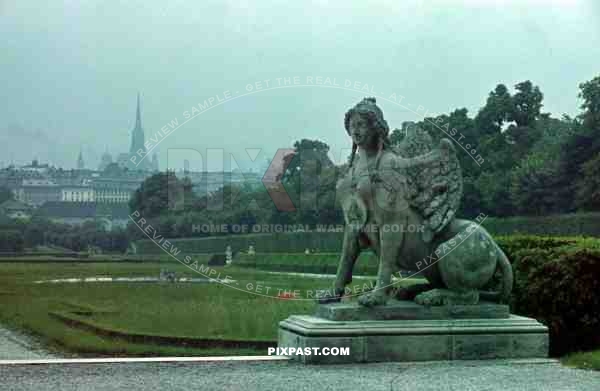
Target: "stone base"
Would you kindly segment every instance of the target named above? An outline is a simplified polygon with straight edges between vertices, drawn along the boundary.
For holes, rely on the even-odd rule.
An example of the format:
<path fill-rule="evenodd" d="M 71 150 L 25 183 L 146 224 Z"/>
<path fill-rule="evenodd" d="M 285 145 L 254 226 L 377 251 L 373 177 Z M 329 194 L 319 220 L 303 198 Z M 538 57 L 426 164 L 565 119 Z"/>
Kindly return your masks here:
<path fill-rule="evenodd" d="M 476 305 L 423 306 L 415 303 L 414 301 L 390 299 L 385 306 L 365 307 L 360 305 L 355 301 L 319 305 L 315 313 L 316 317 L 329 320 L 340 321 L 385 320 L 420 320 L 443 319 L 478 319 L 501 318 L 510 318 L 510 313 L 508 305 L 487 302 L 482 302 Z"/>
<path fill-rule="evenodd" d="M 291 355 L 292 358 L 308 364 L 332 364 L 378 362 L 409 361 L 461 360 L 528 358 L 546 358 L 548 354 L 548 328 L 533 319 L 512 315 L 507 318 L 469 319 L 384 320 L 354 321 L 336 321 L 310 316 L 300 316 L 294 315 L 279 323 L 278 346 L 302 348 L 309 347 L 349 348 L 349 356 L 317 355 Z"/>

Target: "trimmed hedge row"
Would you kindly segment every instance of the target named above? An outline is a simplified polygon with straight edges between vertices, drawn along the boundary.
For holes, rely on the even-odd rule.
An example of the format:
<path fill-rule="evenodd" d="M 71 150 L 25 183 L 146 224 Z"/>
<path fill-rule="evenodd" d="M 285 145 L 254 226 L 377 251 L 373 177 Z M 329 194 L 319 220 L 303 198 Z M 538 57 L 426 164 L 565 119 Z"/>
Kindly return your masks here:
<path fill-rule="evenodd" d="M 255 251 L 263 253 L 303 253 L 306 248 L 320 252 L 336 252 L 340 250 L 343 238 L 342 233 L 334 232 L 314 232 L 284 233 L 233 235 L 198 238 L 169 239 L 169 241 L 183 253 L 224 253 L 227 246 L 231 246 L 233 252 L 246 251 L 251 244 L 255 247 Z M 158 245 L 149 240 L 136 241 L 137 252 L 141 254 L 153 254 L 161 251 Z"/>
<path fill-rule="evenodd" d="M 263 253 L 301 253 L 307 248 L 321 252 L 337 252 L 341 249 L 343 233 L 339 232 L 292 232 L 230 235 L 196 238 L 190 238 L 170 239 L 170 242 L 184 253 L 222 253 L 229 244 L 234 252 L 247 250 L 250 245 L 255 246 L 255 251 Z M 600 237 L 600 213 L 584 213 L 537 217 L 487 218 L 482 225 L 493 235 L 512 235 L 516 234 L 573 236 L 582 235 Z M 154 254 L 161 251 L 159 247 L 150 240 L 145 239 L 136 242 L 137 249 L 140 254 Z"/>
<path fill-rule="evenodd" d="M 514 236 L 500 236 L 495 238 L 509 258 L 513 266 L 515 281 L 511 301 L 511 311 L 517 314 L 534 318 L 548 326 L 550 337 L 550 355 L 560 356 L 570 352 L 600 348 L 600 271 L 600 239 L 579 237 L 546 237 L 527 235 Z"/>
<path fill-rule="evenodd" d="M 10 230 L 0 230 L 0 252 L 22 252 L 24 248 L 24 239 L 23 235 L 20 231 L 16 230 Z"/>
<path fill-rule="evenodd" d="M 556 356 L 575 351 L 597 349 L 600 345 L 600 250 L 596 248 L 588 248 L 569 245 L 547 249 L 523 249 L 512 254 L 515 279 L 511 307 L 515 313 L 535 318 L 549 327 L 551 355 Z"/>
<path fill-rule="evenodd" d="M 235 266 L 254 268 L 262 270 L 288 272 L 327 274 L 336 274 L 339 261 L 339 254 L 335 253 L 306 254 L 292 254 L 258 253 L 252 256 L 245 254 L 240 254 L 234 258 L 234 262 Z M 378 261 L 377 257 L 371 252 L 361 254 L 355 265 L 354 272 L 357 275 L 374 275 L 377 273 Z"/>
<path fill-rule="evenodd" d="M 593 236 L 600 237 L 600 213 L 594 212 L 587 213 L 565 214 L 534 217 L 519 217 L 497 218 L 490 217 L 485 219 L 483 225 L 488 231 L 494 235 L 526 234 L 535 235 L 566 236 Z"/>

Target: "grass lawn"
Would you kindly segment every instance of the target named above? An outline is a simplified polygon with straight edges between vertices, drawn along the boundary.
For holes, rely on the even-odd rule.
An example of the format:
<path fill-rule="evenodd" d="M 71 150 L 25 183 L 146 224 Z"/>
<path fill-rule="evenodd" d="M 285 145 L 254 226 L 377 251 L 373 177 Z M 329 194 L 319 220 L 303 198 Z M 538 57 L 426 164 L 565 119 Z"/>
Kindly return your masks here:
<path fill-rule="evenodd" d="M 170 337 L 227 341 L 257 341 L 276 345 L 278 322 L 293 314 L 305 314 L 314 312 L 315 302 L 308 292 L 318 289 L 328 289 L 332 284 L 332 279 L 292 276 L 230 266 L 225 268 L 215 268 L 223 279 L 226 275 L 236 281 L 228 286 L 214 283 L 146 283 L 113 282 L 73 283 L 34 283 L 40 280 L 91 277 L 123 277 L 158 276 L 161 269 L 175 271 L 178 276 L 203 277 L 171 259 L 160 262 L 136 263 L 97 263 L 85 262 L 63 263 L 0 263 L 0 324 L 36 335 L 51 350 L 80 355 L 95 356 L 265 354 L 263 348 L 221 346 L 217 343 L 210 346 L 193 347 L 178 343 L 169 344 L 127 339 L 93 331 L 100 330 L 112 333 L 163 338 Z M 277 298 L 278 293 L 298 291 L 300 300 Z M 359 290 L 365 287 L 367 280 L 357 279 L 355 283 Z M 72 320 L 78 324 L 65 323 L 64 318 Z M 80 324 L 92 326 L 87 328 Z"/>
<path fill-rule="evenodd" d="M 570 354 L 562 358 L 561 361 L 564 365 L 584 369 L 600 370 L 600 349 L 595 351 L 587 352 L 582 352 Z"/>

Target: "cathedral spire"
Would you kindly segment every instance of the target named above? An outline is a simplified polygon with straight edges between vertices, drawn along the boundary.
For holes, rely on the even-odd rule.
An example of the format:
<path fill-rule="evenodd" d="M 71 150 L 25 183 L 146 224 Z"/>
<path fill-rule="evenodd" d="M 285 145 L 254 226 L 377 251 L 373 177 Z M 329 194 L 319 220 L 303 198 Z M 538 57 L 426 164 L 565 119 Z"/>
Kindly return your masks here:
<path fill-rule="evenodd" d="M 136 120 L 135 129 L 141 129 L 141 120 L 140 101 L 140 95 L 138 90 L 137 97 L 137 101 Z"/>
<path fill-rule="evenodd" d="M 83 157 L 82 155 L 82 151 L 80 148 L 80 150 L 77 161 L 77 167 L 80 171 L 81 170 L 85 168 Z"/>
<path fill-rule="evenodd" d="M 138 91 L 137 96 L 136 121 L 135 126 L 131 133 L 131 142 L 129 154 L 129 159 L 128 167 L 131 169 L 142 170 L 146 169 L 150 162 L 149 159 L 143 159 L 141 154 L 145 149 L 145 137 L 141 122 L 141 115 L 140 94 Z M 135 161 L 141 161 L 142 165 L 141 166 Z"/>

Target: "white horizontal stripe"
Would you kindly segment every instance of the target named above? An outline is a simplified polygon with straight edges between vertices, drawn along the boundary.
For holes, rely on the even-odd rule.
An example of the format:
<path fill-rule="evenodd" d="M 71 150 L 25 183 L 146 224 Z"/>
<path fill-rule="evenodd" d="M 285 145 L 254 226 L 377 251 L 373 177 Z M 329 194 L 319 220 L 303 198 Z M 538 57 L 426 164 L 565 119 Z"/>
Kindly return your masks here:
<path fill-rule="evenodd" d="M 102 363 L 126 363 L 159 362 L 209 362 L 232 361 L 286 361 L 290 359 L 285 356 L 218 356 L 212 357 L 209 356 L 205 357 L 159 357 L 137 358 L 101 358 L 79 359 L 44 359 L 22 360 L 0 360 L 0 365 L 33 365 L 56 364 L 84 364 L 89 363 L 93 364 Z"/>

